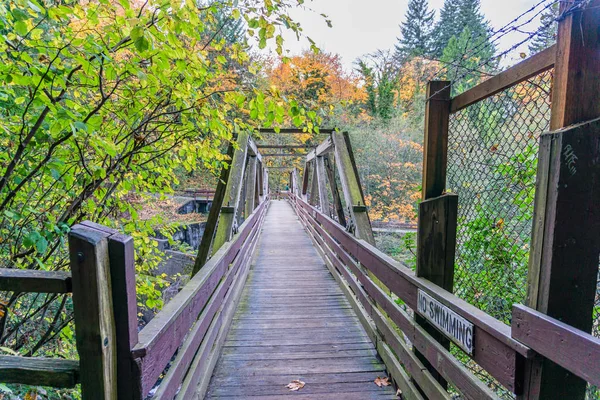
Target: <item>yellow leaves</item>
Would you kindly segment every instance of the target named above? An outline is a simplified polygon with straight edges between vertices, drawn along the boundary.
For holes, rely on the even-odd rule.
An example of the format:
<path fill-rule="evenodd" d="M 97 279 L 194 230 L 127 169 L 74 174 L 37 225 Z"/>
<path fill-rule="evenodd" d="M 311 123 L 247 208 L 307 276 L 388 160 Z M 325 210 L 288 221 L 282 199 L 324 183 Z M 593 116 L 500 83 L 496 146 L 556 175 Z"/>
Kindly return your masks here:
<path fill-rule="evenodd" d="M 374 381 L 375 384 L 379 387 L 388 386 L 391 384 L 388 377 L 384 377 L 382 378 L 378 376 Z"/>
<path fill-rule="evenodd" d="M 6 309 L 8 305 L 8 302 L 0 300 L 0 318 L 3 318 L 6 314 Z"/>
<path fill-rule="evenodd" d="M 496 228 L 501 229 L 504 227 L 504 222 L 505 222 L 503 218 L 501 218 L 496 221 L 495 226 Z"/>
<path fill-rule="evenodd" d="M 25 395 L 24 400 L 37 400 L 38 398 L 38 396 L 37 391 L 32 391 L 34 390 L 30 391 Z"/>
<path fill-rule="evenodd" d="M 290 389 L 290 391 L 297 391 L 301 389 L 305 386 L 305 382 L 298 380 L 292 380 L 287 386 L 286 384 L 286 388 Z"/>

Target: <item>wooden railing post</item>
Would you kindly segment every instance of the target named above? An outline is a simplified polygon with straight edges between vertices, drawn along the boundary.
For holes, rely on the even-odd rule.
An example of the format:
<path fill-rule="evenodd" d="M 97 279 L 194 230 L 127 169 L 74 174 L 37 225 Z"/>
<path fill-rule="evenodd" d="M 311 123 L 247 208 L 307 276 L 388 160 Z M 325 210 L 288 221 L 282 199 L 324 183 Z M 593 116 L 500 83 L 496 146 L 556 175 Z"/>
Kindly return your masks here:
<path fill-rule="evenodd" d="M 453 288 L 454 256 L 456 237 L 457 195 L 441 197 L 446 187 L 447 155 L 451 84 L 449 81 L 429 81 L 426 92 L 427 100 L 425 114 L 422 196 L 423 202 L 419 205 L 416 275 L 429 280 L 444 289 L 452 292 Z M 415 321 L 446 348 L 449 348 L 450 341 L 440 333 L 420 316 L 415 314 Z M 447 383 L 423 355 L 416 351 L 418 357 L 438 381 L 446 388 Z"/>
<path fill-rule="evenodd" d="M 107 235 L 109 256 L 111 291 L 115 326 L 117 357 L 117 396 L 119 400 L 136 400 L 141 399 L 141 379 L 139 366 L 132 357 L 132 350 L 138 342 L 138 329 L 135 266 L 134 238 L 120 233 L 114 229 L 88 221 L 83 221 L 80 226 L 98 231 Z"/>
<path fill-rule="evenodd" d="M 101 400 L 117 399 L 117 354 L 115 322 L 111 292 L 111 280 L 108 241 L 109 234 L 80 225 L 75 225 L 69 234 L 69 241 L 70 263 L 72 272 L 74 315 L 76 335 L 76 344 L 80 359 L 80 369 L 82 396 L 84 400 L 97 399 Z"/>
<path fill-rule="evenodd" d="M 109 250 L 112 291 L 116 329 L 117 359 L 117 387 L 119 400 L 134 400 L 141 399 L 141 384 L 140 367 L 132 357 L 132 350 L 138 342 L 138 327 L 135 270 L 134 242 L 132 237 L 117 233 L 110 236 L 108 244 Z"/>
<path fill-rule="evenodd" d="M 309 203 L 314 206 L 318 206 L 319 196 L 318 177 L 318 173 L 316 165 L 316 162 L 311 162 L 312 164 L 312 178 L 310 183 L 311 185 L 309 196 Z"/>
<path fill-rule="evenodd" d="M 592 317 L 598 270 L 598 255 L 600 251 L 600 163 L 600 138 L 597 120 L 589 123 L 545 135 L 541 138 L 528 279 L 528 306 L 582 331 L 591 332 L 593 322 Z M 559 23 L 552 95 L 551 129 L 555 130 L 598 118 L 600 114 L 600 41 L 598 35 L 600 20 L 600 0 L 563 2 L 559 11 L 566 14 Z M 524 397 L 530 399 L 585 399 L 586 382 L 549 360 L 531 362 L 527 365 Z"/>

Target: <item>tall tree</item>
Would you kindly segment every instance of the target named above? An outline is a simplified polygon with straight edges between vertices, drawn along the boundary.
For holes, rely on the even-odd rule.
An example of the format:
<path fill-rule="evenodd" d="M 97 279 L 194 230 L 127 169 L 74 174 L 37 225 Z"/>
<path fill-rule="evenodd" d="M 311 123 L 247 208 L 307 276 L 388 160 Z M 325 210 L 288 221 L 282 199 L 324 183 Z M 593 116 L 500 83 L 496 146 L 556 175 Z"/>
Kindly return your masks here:
<path fill-rule="evenodd" d="M 436 25 L 433 35 L 435 37 L 434 50 L 434 55 L 438 57 L 442 56 L 452 37 L 458 38 L 466 27 L 469 31 L 471 40 L 477 44 L 477 48 L 483 47 L 491 49 L 493 54 L 493 45 L 489 42 L 490 34 L 490 27 L 480 10 L 480 0 L 446 0 L 440 14 L 440 19 Z"/>
<path fill-rule="evenodd" d="M 456 21 L 457 27 L 461 32 L 467 27 L 471 33 L 471 38 L 474 42 L 481 43 L 485 40 L 489 40 L 489 33 L 490 29 L 489 24 L 484 17 L 480 10 L 480 0 L 460 0 L 460 6 Z"/>
<path fill-rule="evenodd" d="M 453 91 L 456 95 L 474 86 L 479 83 L 489 67 L 487 64 L 482 64 L 482 60 L 488 60 L 494 55 L 494 49 L 480 42 L 486 38 L 481 38 L 473 35 L 468 27 L 465 27 L 461 34 L 457 37 L 453 36 L 444 50 L 443 54 L 440 61 L 446 65 L 447 71 L 447 78 L 453 81 Z"/>
<path fill-rule="evenodd" d="M 406 60 L 416 56 L 430 55 L 432 48 L 432 36 L 434 16 L 435 14 L 434 10 L 429 10 L 428 0 L 410 0 L 405 17 L 405 21 L 400 25 L 401 32 L 401 36 L 395 46 L 395 57 L 399 60 Z"/>
<path fill-rule="evenodd" d="M 556 37 L 558 25 L 556 20 L 559 14 L 559 3 L 557 2 L 548 7 L 542 14 L 540 18 L 540 22 L 541 26 L 536 35 L 528 47 L 530 52 L 534 54 L 547 48 L 554 44 L 556 41 Z"/>
<path fill-rule="evenodd" d="M 398 70 L 395 65 L 393 56 L 390 51 L 379 50 L 361 59 L 357 60 L 358 70 L 365 82 L 365 89 L 367 93 L 366 106 L 367 104 L 367 110 L 371 116 L 385 120 L 390 119 L 394 114 L 396 95 L 395 91 L 398 79 L 397 74 Z"/>
<path fill-rule="evenodd" d="M 440 57 L 448 43 L 453 36 L 459 36 L 462 30 L 457 23 L 460 4 L 461 0 L 445 0 L 442 8 L 440 12 L 440 17 L 433 30 L 433 52 L 436 57 Z"/>

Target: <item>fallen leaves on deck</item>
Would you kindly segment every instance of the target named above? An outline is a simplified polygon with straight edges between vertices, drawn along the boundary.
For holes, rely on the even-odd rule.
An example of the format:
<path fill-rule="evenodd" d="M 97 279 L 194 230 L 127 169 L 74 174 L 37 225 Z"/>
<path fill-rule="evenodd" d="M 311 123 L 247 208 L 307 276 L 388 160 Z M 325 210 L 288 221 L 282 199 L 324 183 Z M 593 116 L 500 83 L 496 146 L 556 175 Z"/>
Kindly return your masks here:
<path fill-rule="evenodd" d="M 379 387 L 385 386 L 389 386 L 391 384 L 388 377 L 384 377 L 382 378 L 378 376 L 374 381 L 375 384 Z"/>
<path fill-rule="evenodd" d="M 290 389 L 290 391 L 297 391 L 301 389 L 305 386 L 305 382 L 298 380 L 294 380 L 290 382 L 286 387 Z"/>

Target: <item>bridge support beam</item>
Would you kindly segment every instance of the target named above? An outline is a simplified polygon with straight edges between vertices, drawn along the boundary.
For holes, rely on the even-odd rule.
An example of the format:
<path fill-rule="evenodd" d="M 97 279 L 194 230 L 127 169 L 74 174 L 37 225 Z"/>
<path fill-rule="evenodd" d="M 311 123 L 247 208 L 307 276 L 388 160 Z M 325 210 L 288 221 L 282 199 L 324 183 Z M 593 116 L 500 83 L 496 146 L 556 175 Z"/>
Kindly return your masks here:
<path fill-rule="evenodd" d="M 237 211 L 241 196 L 248 149 L 249 133 L 239 133 L 237 140 L 237 148 L 234 153 L 226 186 L 224 195 L 223 204 L 220 209 L 220 217 L 212 248 L 213 256 L 223 244 L 232 238 L 234 225 L 237 215 Z"/>
<path fill-rule="evenodd" d="M 329 156 L 326 156 L 324 162 L 325 160 L 325 168 L 327 173 L 330 189 L 332 196 L 334 205 L 335 213 L 339 223 L 346 228 L 346 220 L 340 195 L 337 185 L 336 181 L 333 158 Z"/>
<path fill-rule="evenodd" d="M 364 240 L 370 244 L 375 245 L 374 238 L 363 195 L 359 177 L 350 145 L 348 134 L 345 132 L 333 132 L 332 136 L 334 147 L 342 188 L 351 220 L 354 226 L 354 235 L 358 238 Z"/>
<path fill-rule="evenodd" d="M 318 191 L 319 197 L 319 205 L 322 213 L 330 217 L 330 210 L 329 199 L 327 189 L 326 174 L 324 160 L 324 156 L 317 156 L 315 163 L 315 174 L 317 178 Z"/>
<path fill-rule="evenodd" d="M 230 172 L 230 168 L 222 168 L 220 174 L 210 211 L 206 222 L 204 234 L 203 234 L 196 258 L 192 274 L 193 277 L 205 264 L 209 257 L 211 247 L 215 233 L 221 209 L 225 196 L 225 192 Z M 227 154 L 229 159 L 232 160 L 234 153 L 234 146 L 230 143 Z"/>
<path fill-rule="evenodd" d="M 247 218 L 253 211 L 255 207 L 256 201 L 256 187 L 257 165 L 257 158 L 254 156 L 249 156 L 246 174 L 245 193 L 245 206 L 244 217 Z"/>

